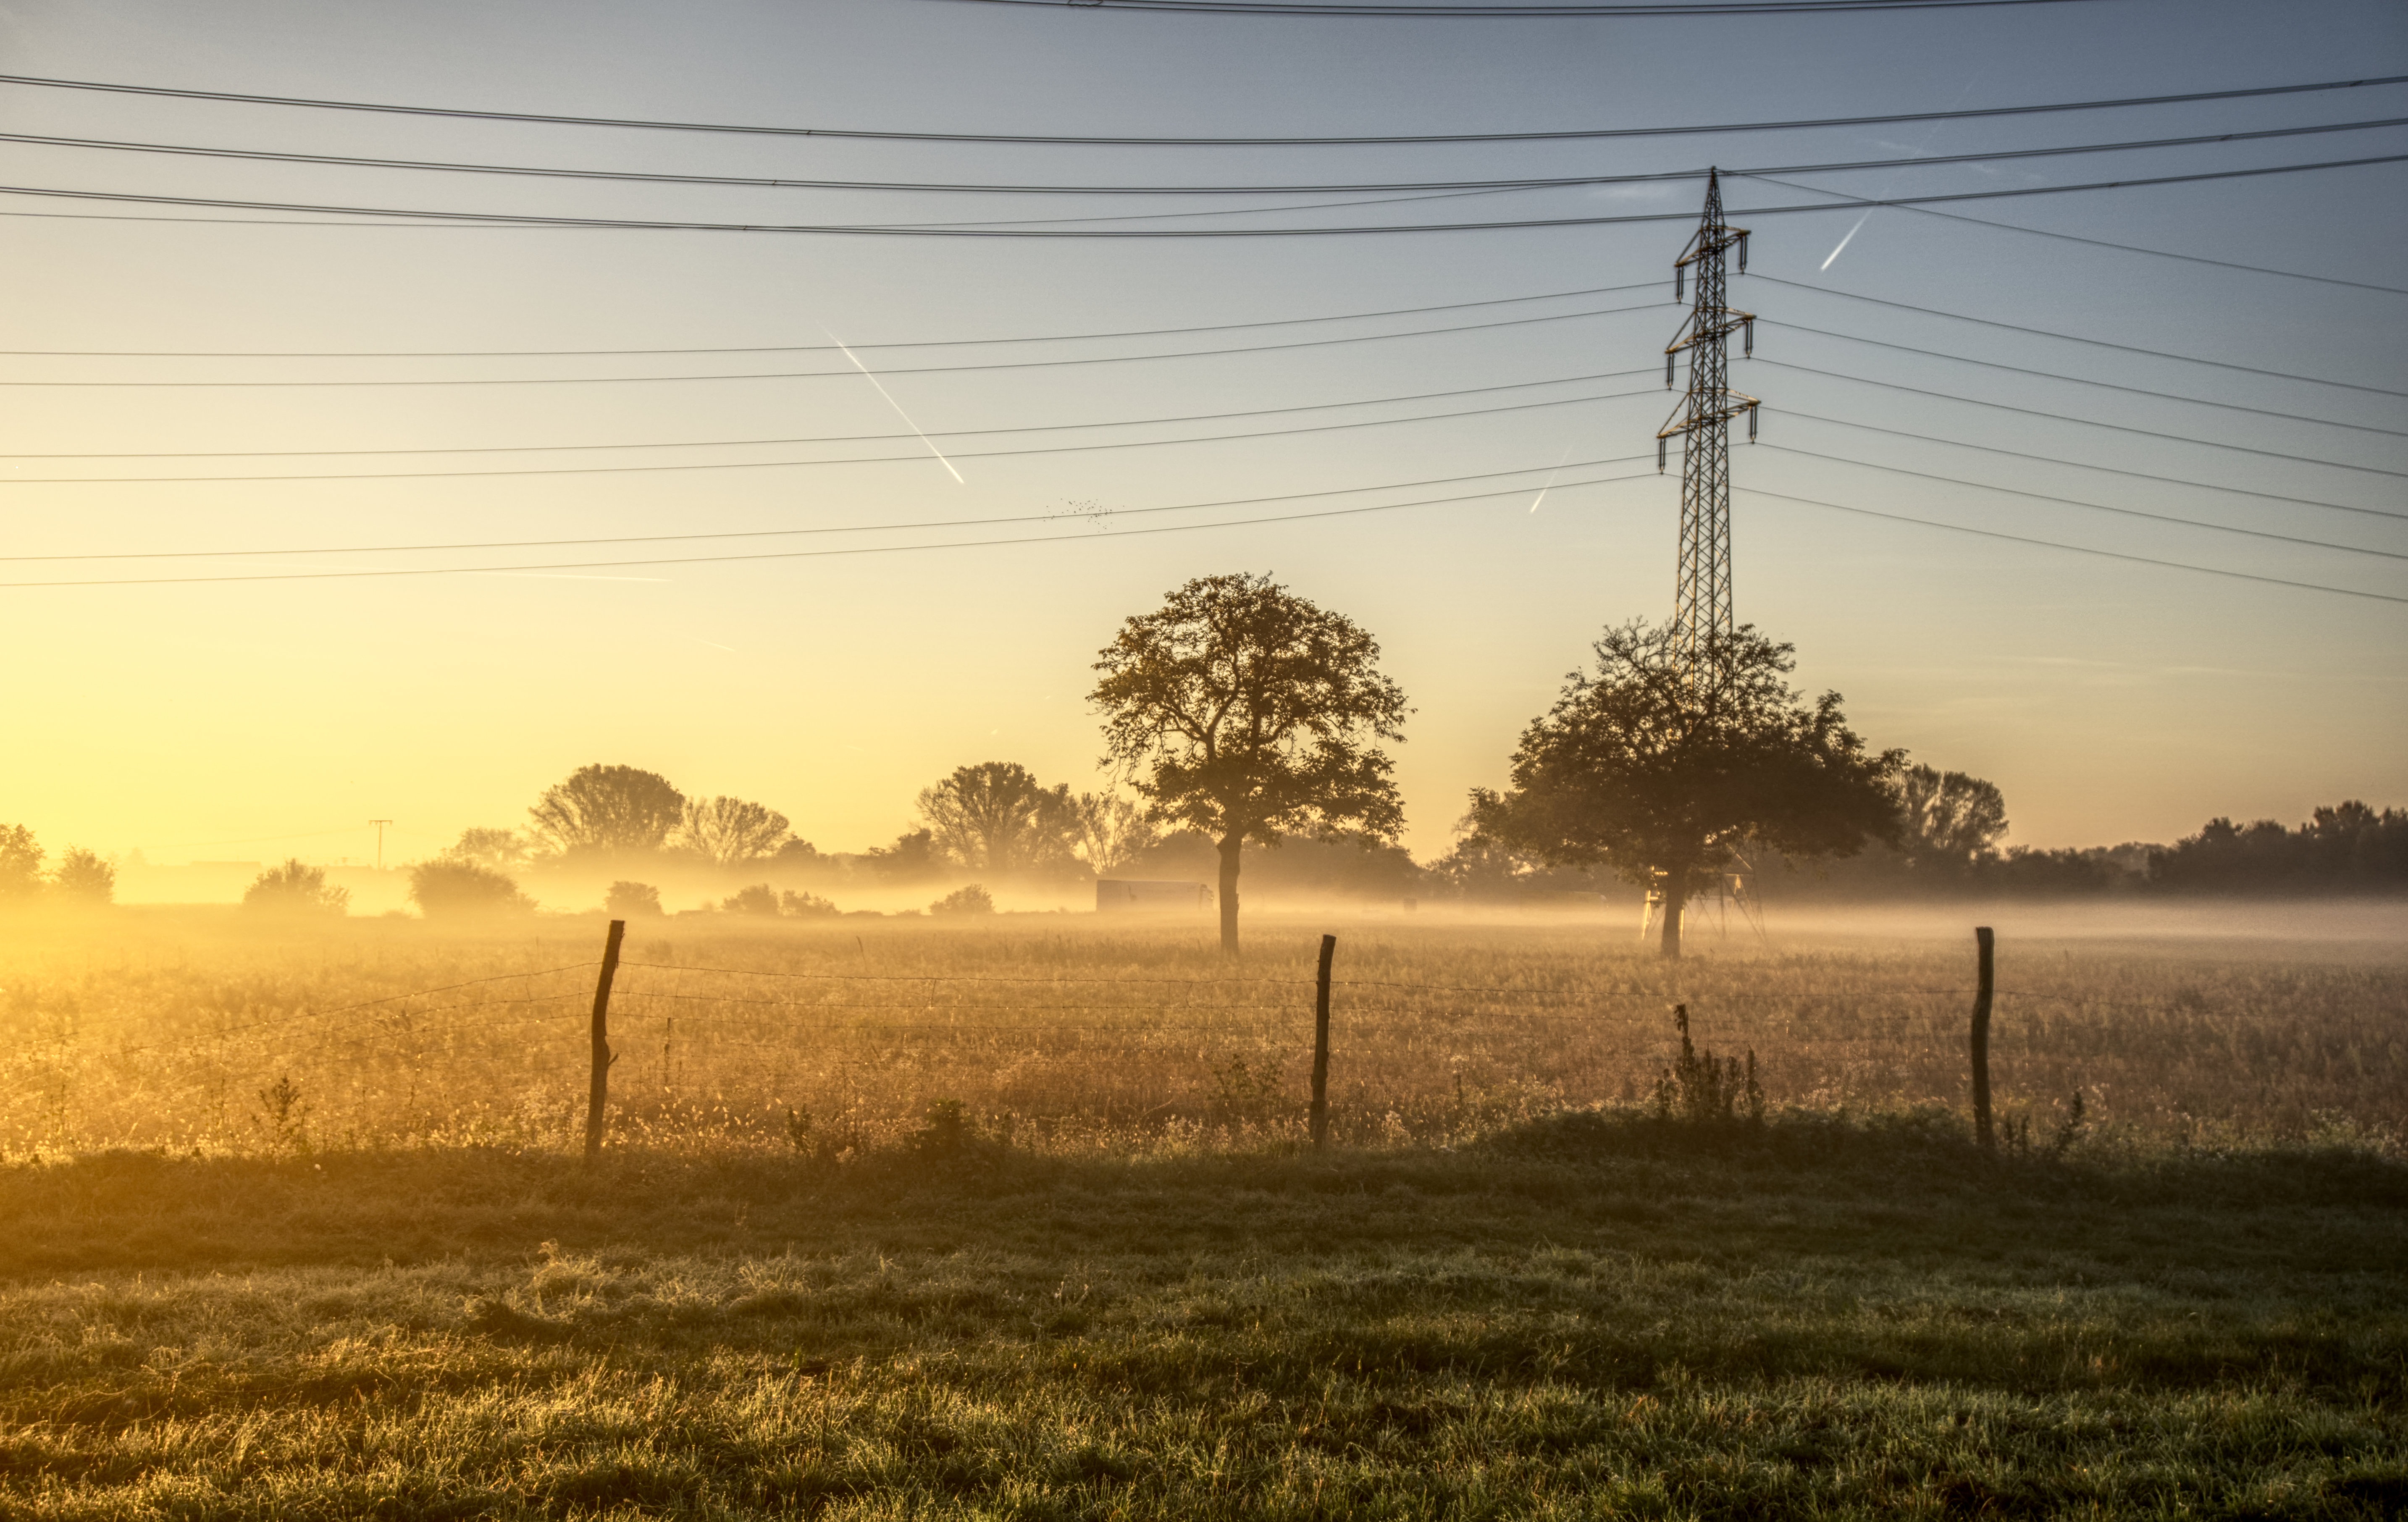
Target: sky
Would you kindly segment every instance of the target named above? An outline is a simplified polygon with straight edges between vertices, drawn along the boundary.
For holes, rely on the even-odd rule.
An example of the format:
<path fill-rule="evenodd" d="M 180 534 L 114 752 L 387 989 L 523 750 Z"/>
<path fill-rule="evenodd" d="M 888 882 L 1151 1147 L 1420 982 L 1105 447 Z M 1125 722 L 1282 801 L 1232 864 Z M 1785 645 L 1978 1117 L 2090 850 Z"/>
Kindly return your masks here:
<path fill-rule="evenodd" d="M 1260 571 L 1369 628 L 1415 709 L 1395 759 L 1414 854 L 1433 858 L 1604 625 L 1670 612 L 1680 474 L 1652 468 L 1682 221 L 1378 236 L 1082 240 L 469 226 L 1 194 L 0 633 L 8 661 L 0 810 L 44 841 L 172 860 L 367 857 L 382 817 L 392 858 L 433 854 L 467 826 L 517 824 L 540 789 L 590 761 L 656 768 L 690 793 L 761 799 L 827 852 L 880 845 L 909 826 L 917 791 L 959 765 L 1010 759 L 1081 789 L 1103 785 L 1089 667 L 1118 625 L 1194 575 Z M 2408 153 L 2398 126 L 2268 140 L 1800 175 L 1726 182 L 1752 255 L 1730 294 L 1760 325 L 1731 382 L 1764 400 L 1762 443 L 1733 448 L 1737 616 L 1797 646 L 1800 686 L 1837 690 L 1867 740 L 2000 785 L 2017 845 L 2177 839 L 2214 815 L 2294 821 L 2342 797 L 2408 805 L 2408 295 L 2125 251 L 1989 223 L 2380 286 L 2408 286 L 2408 165 L 1860 211 L 1846 201 Z M 2390 3 L 2109 0 L 1877 15 L 1531 21 L 1184 16 L 903 0 L 758 4 L 12 3 L 0 3 L 0 51 L 11 74 L 236 93 L 647 120 L 1059 136 L 1447 134 L 1751 122 L 2070 101 L 2408 74 L 2408 12 Z M 1097 148 L 681 134 L 336 112 L 0 85 L 0 132 L 293 152 L 723 176 L 1031 184 L 1348 184 L 1813 165 L 2408 117 L 2408 86 L 2085 113 L 1668 137 L 1444 146 Z M 616 183 L 250 162 L 5 142 L 6 186 L 222 200 L 750 223 L 962 223 L 1162 214 L 1351 197 L 1072 197 Z M 1140 228 L 1696 213 L 1694 179 L 1262 215 L 1043 225 Z M 1182 336 L 979 344 L 1503 302 L 1515 304 Z M 788 537 L 543 547 L 543 540 L 775 533 Z M 2131 352 L 2137 347 L 2343 383 L 2289 380 Z M 612 355 L 556 352 L 783 347 L 800 352 Z M 168 582 L 400 568 L 436 574 Z M 2140 559 L 1948 532 L 1942 523 Z M 1251 352 L 1058 363 L 1254 345 Z"/>

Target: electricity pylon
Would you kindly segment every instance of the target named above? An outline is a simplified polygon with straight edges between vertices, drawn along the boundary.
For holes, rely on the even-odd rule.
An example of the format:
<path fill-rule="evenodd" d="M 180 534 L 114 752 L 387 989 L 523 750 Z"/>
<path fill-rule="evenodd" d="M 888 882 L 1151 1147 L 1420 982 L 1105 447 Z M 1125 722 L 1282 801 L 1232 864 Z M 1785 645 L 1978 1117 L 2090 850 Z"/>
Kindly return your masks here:
<path fill-rule="evenodd" d="M 1674 624 L 1676 653 L 1693 696 L 1698 688 L 1701 659 L 1711 645 L 1734 632 L 1727 424 L 1744 413 L 1750 440 L 1756 439 L 1758 399 L 1727 388 L 1727 337 L 1736 330 L 1743 334 L 1743 356 L 1752 355 L 1754 316 L 1727 304 L 1727 255 L 1736 249 L 1740 272 L 1745 272 L 1748 229 L 1729 227 L 1724 218 L 1718 174 L 1711 169 L 1700 225 L 1675 263 L 1675 300 L 1683 299 L 1686 275 L 1695 266 L 1695 297 L 1689 314 L 1666 348 L 1666 388 L 1672 386 L 1679 354 L 1690 354 L 1688 388 L 1682 401 L 1657 434 L 1659 472 L 1665 468 L 1670 439 L 1683 438 L 1684 472 Z M 1735 851 L 1735 869 L 1718 873 L 1713 897 L 1719 911 L 1733 902 L 1761 938 L 1763 929 L 1750 862 Z M 1661 885 L 1650 891 L 1642 907 L 1641 939 L 1645 940 L 1666 900 Z"/>
<path fill-rule="evenodd" d="M 1685 350 L 1690 356 L 1687 394 L 1657 435 L 1659 473 L 1665 468 L 1668 443 L 1675 435 L 1683 438 L 1684 473 L 1674 625 L 1678 653 L 1693 682 L 1700 652 L 1713 639 L 1733 632 L 1727 424 L 1733 418 L 1746 414 L 1750 441 L 1756 438 L 1757 398 L 1728 389 L 1727 341 L 1732 331 L 1743 332 L 1743 355 L 1752 355 L 1754 315 L 1727 306 L 1726 256 L 1735 247 L 1742 274 L 1745 271 L 1748 231 L 1725 223 L 1717 172 L 1711 170 L 1699 228 L 1675 263 L 1675 300 L 1682 299 L 1685 276 L 1695 266 L 1695 298 L 1689 314 L 1665 351 L 1667 390 L 1672 386 L 1678 356 Z"/>

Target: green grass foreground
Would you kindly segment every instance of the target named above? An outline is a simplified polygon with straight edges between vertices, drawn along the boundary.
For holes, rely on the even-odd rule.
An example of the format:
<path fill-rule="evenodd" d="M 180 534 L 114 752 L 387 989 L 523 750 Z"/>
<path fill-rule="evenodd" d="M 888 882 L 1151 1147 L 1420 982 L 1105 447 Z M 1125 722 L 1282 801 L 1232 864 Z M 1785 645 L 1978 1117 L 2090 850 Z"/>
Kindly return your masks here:
<path fill-rule="evenodd" d="M 568 1159 L 493 1152 L 370 1153 L 270 1161 L 102 1157 L 0 1174 L 0 1515 L 36 1517 L 745 1515 L 897 1516 L 2399 1516 L 2408 1496 L 2408 1167 L 2347 1150 L 1994 1161 L 1937 1119 L 1849 1122 L 1794 1115 L 1725 1129 L 1572 1114 L 1459 1151 L 1068 1161 L 971 1149 L 847 1162 L 618 1154 L 591 1174 Z"/>

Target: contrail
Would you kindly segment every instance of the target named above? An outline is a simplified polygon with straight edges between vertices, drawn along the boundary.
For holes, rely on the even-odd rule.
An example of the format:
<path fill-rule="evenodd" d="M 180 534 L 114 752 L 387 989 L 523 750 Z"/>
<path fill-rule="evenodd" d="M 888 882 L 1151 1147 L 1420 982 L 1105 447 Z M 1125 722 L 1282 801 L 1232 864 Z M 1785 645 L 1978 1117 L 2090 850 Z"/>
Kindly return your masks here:
<path fill-rule="evenodd" d="M 953 476 L 957 483 L 967 484 L 959 472 L 910 417 L 878 379 L 840 339 L 837 339 L 831 331 L 824 329 L 831 339 L 888 403 L 891 407 Z"/>
<path fill-rule="evenodd" d="M 1530 514 L 1535 514 L 1545 496 L 1551 489 L 1569 457 L 1572 445 L 1568 443 L 1556 467 L 1553 470 L 1528 510 Z"/>
<path fill-rule="evenodd" d="M 1826 272 L 1869 219 L 1870 210 L 1846 234 L 1818 268 Z"/>

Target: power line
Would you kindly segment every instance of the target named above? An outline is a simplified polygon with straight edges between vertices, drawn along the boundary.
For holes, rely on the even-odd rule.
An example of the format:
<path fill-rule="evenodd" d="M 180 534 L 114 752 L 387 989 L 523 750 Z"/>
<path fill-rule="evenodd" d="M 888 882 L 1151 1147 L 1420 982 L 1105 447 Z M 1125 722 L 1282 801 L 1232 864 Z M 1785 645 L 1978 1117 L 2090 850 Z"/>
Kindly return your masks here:
<path fill-rule="evenodd" d="M 2042 370 L 1808 326 L 1780 320 L 1758 318 L 1766 325 L 2018 374 L 2288 421 L 2395 437 L 2408 437 L 2408 431 L 2351 423 L 2330 418 L 2288 412 Z"/>
<path fill-rule="evenodd" d="M 360 579 L 578 570 L 836 557 L 1063 542 L 1099 542 L 1114 538 L 1330 519 L 1518 495 L 1525 487 L 1503 491 L 1195 524 L 1158 525 L 1107 534 L 1057 534 L 910 545 L 864 546 L 829 550 L 748 553 L 724 555 L 476 567 L 415 567 L 208 576 L 0 582 L 0 590 Z M 1880 519 L 2162 567 L 2366 599 L 2408 605 L 2408 597 L 2231 571 L 1892 514 L 1743 487 L 1754 494 Z M 1653 470 L 1556 484 L 1559 490 L 1655 478 Z"/>
<path fill-rule="evenodd" d="M 16 185 L 0 187 L 0 194 L 43 198 L 287 213 L 344 218 L 390 218 L 430 226 L 794 235 L 1063 239 L 1145 239 L 1320 237 L 1532 230 L 1685 221 L 1686 213 L 1662 212 L 1444 223 L 1353 224 L 1314 226 L 1111 229 L 932 223 L 914 224 L 734 223 L 695 220 L 589 217 L 374 207 L 79 190 Z M 1977 201 L 2215 181 L 2408 162 L 2408 152 L 2247 168 L 1850 201 L 1852 206 L 1913 208 L 1928 204 Z M 1748 208 L 1733 213 L 1750 217 L 1826 212 L 1841 208 L 1821 204 Z M 221 220 L 201 218 L 177 220 L 194 223 Z M 351 225 L 338 223 L 284 224 Z"/>
<path fill-rule="evenodd" d="M 1742 486 L 1738 488 L 1753 495 L 1887 521 L 2104 558 L 2302 590 L 2407 605 L 2408 597 L 2206 567 L 1928 520 Z"/>
<path fill-rule="evenodd" d="M 801 436 L 681 441 L 643 441 L 627 443 L 329 450 L 170 452 L 0 454 L 0 459 L 141 459 L 344 457 L 561 452 L 768 446 L 887 441 L 919 438 L 973 438 L 1231 420 L 1479 395 L 1652 374 L 1652 367 L 1434 392 L 1202 414 L 1168 415 L 1083 423 L 833 436 Z"/>
<path fill-rule="evenodd" d="M 1758 356 L 1756 363 L 1827 377 L 2009 412 L 2227 451 L 2356 472 L 2408 479 L 2408 472 L 2189 437 L 1934 391 L 1927 387 L 1890 382 Z"/>
<path fill-rule="evenodd" d="M 0 475 L 0 486 L 41 484 L 244 483 L 380 480 L 445 480 L 741 470 L 927 461 L 926 452 L 818 459 L 685 463 L 636 466 L 547 467 L 526 469 L 499 469 L 245 475 L 24 478 Z M 1530 410 L 1654 395 L 1652 387 L 1639 390 L 1400 417 L 1161 439 L 1146 439 L 981 451 L 947 451 L 953 460 L 1012 457 L 1211 443 L 1408 424 Z M 1624 376 L 1653 373 L 1648 370 L 1612 372 Z"/>
<path fill-rule="evenodd" d="M 1115 538 L 1336 518 L 1520 495 L 1526 486 L 1436 498 L 1201 524 L 1155 525 L 1104 534 L 1072 533 L 904 545 L 861 546 L 836 549 L 763 552 L 701 556 L 475 567 L 373 568 L 353 570 L 258 573 L 237 575 L 0 582 L 0 589 L 15 589 L 327 580 L 621 568 L 848 556 L 1063 542 L 1097 542 Z M 1557 491 L 1653 477 L 1651 471 L 1557 483 Z"/>
<path fill-rule="evenodd" d="M 1369 19 L 1496 19 L 1656 18 L 1797 15 L 1945 9 L 2062 3 L 2068 0 L 1694 0 L 1607 4 L 1506 5 L 1316 3 L 1309 0 L 959 0 L 968 3 L 1054 8 L 1248 16 Z"/>
<path fill-rule="evenodd" d="M 381 170 L 725 188 L 950 194 L 1153 196 L 1303 194 L 1532 190 L 1679 181 L 1705 178 L 1707 169 L 1569 176 L 1296 184 L 1083 184 L 835 179 L 693 174 L 374 157 L 0 132 L 0 142 L 89 151 Z M 1733 177 L 1838 173 L 2207 145 L 2380 129 L 2408 124 L 2408 118 L 2394 117 L 2179 136 L 1725 170 Z M 1269 207 L 1248 209 L 1266 212 L 1293 208 Z"/>
<path fill-rule="evenodd" d="M 0 380 L 4 388 L 113 389 L 229 389 L 479 386 L 550 384 L 570 385 L 840 378 L 857 378 L 857 370 L 834 368 L 819 371 L 746 372 L 650 376 L 419 378 L 352 380 Z M 1398 331 L 1162 352 L 916 366 L 879 366 L 880 375 L 956 373 L 1009 369 L 1050 368 L 1300 350 L 1498 329 L 1655 309 L 1669 303 L 1655 301 L 1623 307 Z"/>
<path fill-rule="evenodd" d="M 1096 516 L 1073 510 L 1048 513 L 744 531 L 592 537 L 550 539 L 356 546 L 325 546 L 238 550 L 0 556 L 0 563 L 33 563 L 226 558 L 283 555 L 426 553 L 705 541 L 876 532 L 898 532 L 1092 519 Z M 1402 490 L 1641 462 L 1644 455 L 1568 461 L 1561 464 L 1310 492 L 1108 510 L 1101 517 L 1116 518 L 1257 505 L 1383 491 Z"/>
<path fill-rule="evenodd" d="M 2408 288 L 2299 272 L 2151 248 L 1934 210 L 1928 206 L 1905 199 L 1869 199 L 1820 187 L 1801 185 L 1759 175 L 1752 177 L 1788 189 L 1837 196 L 1844 206 L 1889 207 L 1978 226 L 2222 268 L 2270 275 L 2337 286 L 2408 295 Z"/>
<path fill-rule="evenodd" d="M 1147 329 L 955 339 L 857 342 L 850 346 L 856 351 L 968 347 L 1100 340 L 1294 326 L 1539 302 L 1655 288 L 1662 282 L 1654 280 L 1524 295 L 1295 318 Z M 472 351 L 165 351 L 0 350 L 0 357 L 249 358 L 456 358 L 622 357 L 659 355 L 840 352 L 833 343 L 633 349 Z M 1558 314 L 1558 319 L 1584 315 Z"/>
<path fill-rule="evenodd" d="M 1408 145 L 1570 140 L 1721 134 L 1877 125 L 2184 104 L 2346 90 L 2408 83 L 2408 75 L 2071 102 L 1916 112 L 1701 124 L 1498 133 L 1279 136 L 1138 136 L 985 134 L 757 125 L 501 111 L 222 92 L 30 76 L 0 75 L 0 84 L 237 104 L 520 123 L 749 136 L 823 137 L 896 141 L 1029 145 L 1210 147 Z"/>
<path fill-rule="evenodd" d="M 2286 372 L 2100 339 L 2097 337 L 1979 317 L 1774 277 L 1759 273 L 1750 278 L 1784 286 L 1971 323 L 2157 358 L 2172 360 L 2243 373 L 2398 397 L 2408 397 L 2407 392 Z M 2263 273 L 2288 275 L 2293 272 L 2267 269 Z M 2313 276 L 2295 276 L 2304 280 L 2322 280 Z"/>
<path fill-rule="evenodd" d="M 1765 448 L 1787 453 L 1936 481 L 2167 524 L 2305 546 L 2317 549 L 2408 562 L 2408 553 L 2300 537 L 2107 505 L 1885 465 L 1775 444 L 1764 444 Z"/>
<path fill-rule="evenodd" d="M 1782 416 L 1821 423 L 2063 467 L 2302 506 L 2385 518 L 2408 518 L 2407 514 L 2384 510 L 2258 491 L 2228 484 L 2204 482 L 2026 452 L 1837 418 L 1784 408 Z"/>

